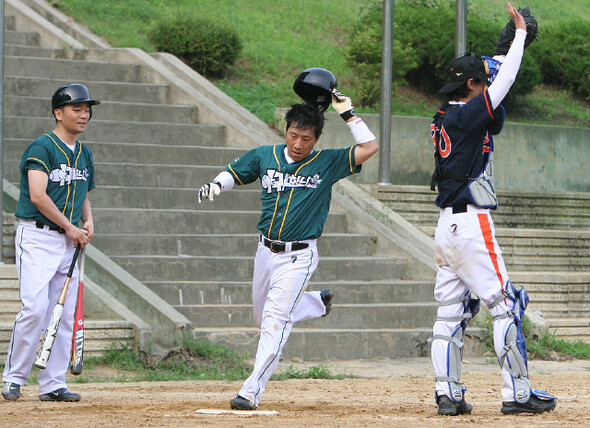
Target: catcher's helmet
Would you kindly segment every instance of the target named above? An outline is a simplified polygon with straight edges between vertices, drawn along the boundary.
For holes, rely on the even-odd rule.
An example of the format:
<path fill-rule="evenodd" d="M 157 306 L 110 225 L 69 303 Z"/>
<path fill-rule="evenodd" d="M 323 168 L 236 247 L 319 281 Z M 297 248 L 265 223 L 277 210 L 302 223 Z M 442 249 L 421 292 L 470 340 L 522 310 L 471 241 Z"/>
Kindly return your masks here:
<path fill-rule="evenodd" d="M 68 104 L 80 102 L 88 102 L 90 106 L 100 104 L 100 101 L 92 99 L 88 90 L 87 87 L 81 84 L 70 84 L 58 88 L 52 97 L 52 111 L 65 105 Z"/>
<path fill-rule="evenodd" d="M 309 68 L 300 73 L 296 79 L 293 86 L 293 91 L 308 104 L 315 105 L 322 113 L 331 105 L 331 94 L 333 89 L 337 88 L 337 80 L 333 73 L 323 68 Z"/>

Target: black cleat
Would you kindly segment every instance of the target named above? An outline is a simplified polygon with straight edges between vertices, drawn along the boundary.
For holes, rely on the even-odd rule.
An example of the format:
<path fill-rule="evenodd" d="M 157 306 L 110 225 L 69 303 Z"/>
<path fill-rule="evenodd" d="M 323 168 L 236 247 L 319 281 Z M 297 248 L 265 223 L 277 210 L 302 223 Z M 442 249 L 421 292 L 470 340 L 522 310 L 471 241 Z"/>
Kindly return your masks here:
<path fill-rule="evenodd" d="M 322 316 L 324 317 L 328 315 L 331 310 L 331 301 L 333 297 L 333 295 L 330 290 L 331 289 L 322 289 L 320 293 L 320 297 L 326 308 L 326 313 Z"/>
<path fill-rule="evenodd" d="M 438 414 L 442 415 L 451 416 L 455 416 L 465 414 L 471 414 L 473 407 L 472 405 L 466 402 L 464 398 L 459 402 L 455 402 L 445 395 L 443 395 L 438 397 Z"/>
<path fill-rule="evenodd" d="M 20 385 L 16 384 L 17 383 L 6 382 L 2 390 L 2 396 L 3 396 L 5 400 L 11 401 L 15 401 L 19 399 L 20 397 Z"/>
<path fill-rule="evenodd" d="M 527 403 L 520 404 L 515 401 L 509 402 L 502 402 L 502 406 L 501 411 L 504 414 L 533 413 L 537 414 L 540 413 L 551 411 L 556 407 L 556 399 L 551 399 L 547 400 L 545 399 L 541 399 L 533 395 L 532 395 Z"/>
<path fill-rule="evenodd" d="M 229 401 L 232 409 L 237 410 L 256 410 L 257 407 L 250 401 L 245 398 L 240 396 L 241 395 L 238 395 Z"/>
<path fill-rule="evenodd" d="M 38 396 L 41 401 L 56 401 L 71 402 L 75 402 L 80 401 L 81 397 L 79 394 L 70 392 L 67 388 L 63 387 L 65 388 L 60 388 L 52 392 Z"/>

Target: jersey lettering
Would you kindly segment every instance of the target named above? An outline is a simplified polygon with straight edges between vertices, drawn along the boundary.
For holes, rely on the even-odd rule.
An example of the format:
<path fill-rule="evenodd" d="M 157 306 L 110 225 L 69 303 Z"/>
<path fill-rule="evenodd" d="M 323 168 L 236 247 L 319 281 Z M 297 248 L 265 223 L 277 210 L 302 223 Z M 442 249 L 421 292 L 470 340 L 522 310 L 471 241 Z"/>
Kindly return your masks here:
<path fill-rule="evenodd" d="M 438 150 L 442 158 L 446 158 L 450 155 L 452 146 L 451 141 L 444 127 L 445 126 L 441 126 L 439 142 L 439 146 Z"/>
<path fill-rule="evenodd" d="M 315 174 L 312 176 L 303 176 L 280 172 L 274 169 L 267 169 L 266 173 L 262 178 L 261 182 L 264 189 L 266 189 L 267 193 L 271 193 L 275 191 L 279 192 L 283 191 L 287 188 L 316 188 L 322 181 L 319 176 L 319 174 Z"/>
<path fill-rule="evenodd" d="M 488 132 L 486 132 L 483 143 L 483 147 L 482 154 L 489 153 L 490 151 L 490 140 Z"/>
<path fill-rule="evenodd" d="M 49 179 L 53 182 L 58 183 L 60 187 L 67 186 L 71 185 L 73 181 L 87 181 L 88 177 L 88 172 L 87 168 L 82 170 L 77 168 L 73 168 L 65 164 L 60 164 L 60 168 L 57 168 L 51 171 L 49 175 Z"/>

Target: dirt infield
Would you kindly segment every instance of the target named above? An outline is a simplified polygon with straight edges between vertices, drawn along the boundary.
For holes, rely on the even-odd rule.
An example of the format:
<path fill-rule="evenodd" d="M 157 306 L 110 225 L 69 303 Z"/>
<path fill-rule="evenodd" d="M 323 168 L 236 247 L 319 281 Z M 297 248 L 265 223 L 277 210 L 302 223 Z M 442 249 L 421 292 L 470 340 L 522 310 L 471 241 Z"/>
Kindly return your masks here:
<path fill-rule="evenodd" d="M 590 361 L 530 362 L 531 379 L 534 387 L 548 390 L 560 398 L 555 411 L 540 415 L 503 416 L 500 412 L 499 383 L 501 379 L 497 366 L 481 359 L 465 364 L 463 380 L 468 388 L 467 398 L 474 406 L 473 415 L 454 417 L 437 416 L 433 398 L 433 375 L 428 359 L 409 360 L 386 360 L 325 363 L 334 372 L 342 372 L 365 377 L 340 380 L 290 380 L 269 382 L 259 410 L 279 412 L 273 416 L 248 413 L 215 415 L 198 413 L 199 410 L 229 410 L 228 402 L 241 386 L 241 382 L 199 381 L 71 384 L 71 389 L 82 394 L 83 398 L 79 403 L 48 403 L 38 401 L 36 385 L 22 387 L 22 398 L 16 402 L 0 401 L 0 419 L 2 426 L 13 427 L 81 426 L 86 427 L 170 427 L 193 426 L 243 427 L 292 427 L 332 426 L 345 427 L 385 426 L 416 427 L 442 427 L 454 422 L 485 427 L 510 426 L 528 427 L 559 426 L 575 427 L 590 426 Z"/>

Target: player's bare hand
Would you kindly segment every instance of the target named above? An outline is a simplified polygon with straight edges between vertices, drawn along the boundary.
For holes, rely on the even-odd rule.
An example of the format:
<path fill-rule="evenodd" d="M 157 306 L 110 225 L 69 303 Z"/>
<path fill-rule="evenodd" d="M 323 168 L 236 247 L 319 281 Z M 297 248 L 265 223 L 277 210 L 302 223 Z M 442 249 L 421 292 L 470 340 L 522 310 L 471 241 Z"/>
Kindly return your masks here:
<path fill-rule="evenodd" d="M 66 230 L 67 235 L 73 242 L 73 246 L 75 247 L 79 245 L 82 249 L 89 243 L 89 239 L 86 231 L 73 225 Z"/>
<path fill-rule="evenodd" d="M 514 21 L 516 30 L 517 29 L 522 29 L 526 31 L 526 24 L 524 19 L 522 15 L 512 6 L 510 2 L 507 3 L 508 7 L 508 10 L 510 15 Z"/>
<path fill-rule="evenodd" d="M 198 193 L 197 200 L 198 198 L 198 203 L 201 203 L 203 199 L 208 199 L 212 202 L 221 192 L 221 186 L 219 182 L 211 182 L 206 184 L 201 187 Z"/>
<path fill-rule="evenodd" d="M 87 221 L 83 224 L 82 228 L 85 232 L 86 233 L 88 238 L 88 242 L 89 242 L 93 239 L 94 235 L 94 226 L 92 221 Z"/>
<path fill-rule="evenodd" d="M 353 108 L 352 103 L 350 98 L 339 92 L 334 88 L 331 95 L 332 99 L 332 103 L 331 104 L 335 111 L 339 113 L 340 115 L 345 121 L 349 119 L 354 116 Z"/>

